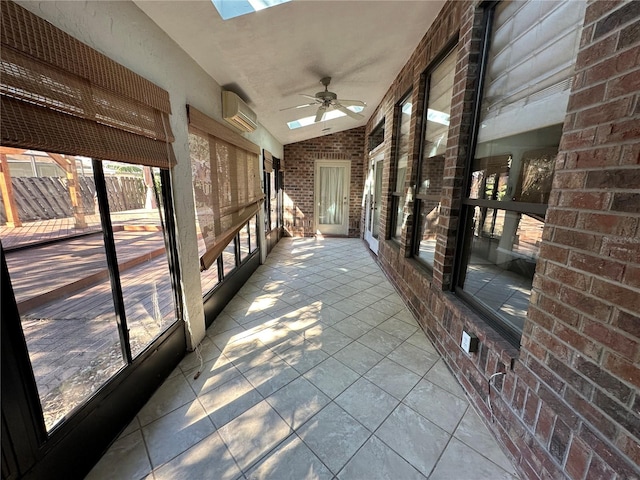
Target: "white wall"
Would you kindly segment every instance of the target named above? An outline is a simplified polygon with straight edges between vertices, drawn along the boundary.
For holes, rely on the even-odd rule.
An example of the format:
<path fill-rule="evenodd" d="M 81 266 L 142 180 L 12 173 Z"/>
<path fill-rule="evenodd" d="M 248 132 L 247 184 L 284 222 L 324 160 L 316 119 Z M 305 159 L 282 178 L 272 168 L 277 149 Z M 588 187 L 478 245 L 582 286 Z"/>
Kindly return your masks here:
<path fill-rule="evenodd" d="M 119 1 L 30 1 L 16 0 L 19 4 L 73 36 L 168 91 L 170 96 L 172 110 L 171 125 L 175 138 L 174 149 L 178 164 L 171 171 L 174 196 L 178 244 L 182 277 L 182 292 L 189 350 L 193 349 L 205 335 L 205 329 L 201 290 L 190 162 L 188 144 L 188 128 L 185 105 L 190 104 L 213 118 L 221 120 L 221 87 L 133 3 L 127 0 Z M 259 127 L 257 131 L 244 136 L 281 159 L 283 151 L 282 145 L 264 128 Z"/>

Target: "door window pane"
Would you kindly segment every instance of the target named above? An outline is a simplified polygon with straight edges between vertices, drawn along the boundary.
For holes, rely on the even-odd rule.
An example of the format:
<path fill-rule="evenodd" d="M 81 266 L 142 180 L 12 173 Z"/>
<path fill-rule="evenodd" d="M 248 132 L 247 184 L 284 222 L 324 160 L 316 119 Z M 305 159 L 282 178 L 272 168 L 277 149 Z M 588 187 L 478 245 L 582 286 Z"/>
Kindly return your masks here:
<path fill-rule="evenodd" d="M 103 162 L 103 167 L 109 202 L 109 207 L 116 248 L 123 299 L 130 341 L 132 357 L 139 355 L 147 346 L 176 321 L 176 312 L 167 253 L 165 246 L 164 212 L 161 194 L 161 184 L 160 171 L 155 168 L 112 162 Z"/>
<path fill-rule="evenodd" d="M 344 188 L 344 167 L 332 167 L 320 166 L 319 169 L 320 176 L 319 181 L 320 194 L 319 215 L 319 224 L 324 225 L 341 225 L 343 221 L 344 210 L 343 206 Z"/>
<path fill-rule="evenodd" d="M 250 225 L 246 224 L 239 233 L 238 240 L 239 238 L 240 256 L 240 261 L 242 261 L 249 256 L 249 232 L 248 227 Z"/>
<path fill-rule="evenodd" d="M 28 177 L 29 182 L 20 183 L 13 193 L 20 192 L 17 207 L 22 226 L 15 227 L 4 224 L 0 227 L 0 236 L 5 254 L 44 416 L 47 432 L 61 422 L 76 407 L 82 404 L 125 365 L 117 328 L 113 295 L 109 278 L 104 242 L 93 194 L 95 190 L 91 160 L 82 158 L 83 170 L 71 170 L 76 163 L 74 158 L 50 154 L 68 165 L 67 174 L 72 179 L 46 177 L 46 181 L 56 181 L 67 187 L 59 191 L 40 188 L 42 178 Z M 49 216 L 59 215 L 59 218 L 34 219 L 35 210 L 27 212 L 26 205 L 46 205 L 45 201 L 49 203 L 75 205 L 67 211 L 50 211 Z M 75 199 L 69 197 L 78 194 Z"/>

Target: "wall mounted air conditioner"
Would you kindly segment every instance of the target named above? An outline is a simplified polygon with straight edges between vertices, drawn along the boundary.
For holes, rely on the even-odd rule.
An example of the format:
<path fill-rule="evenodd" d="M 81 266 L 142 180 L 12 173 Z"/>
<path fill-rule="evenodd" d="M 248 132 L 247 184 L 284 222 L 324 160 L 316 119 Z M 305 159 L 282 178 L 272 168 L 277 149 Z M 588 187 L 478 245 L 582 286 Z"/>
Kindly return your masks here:
<path fill-rule="evenodd" d="M 230 91 L 222 91 L 222 99 L 223 117 L 225 121 L 242 131 L 249 132 L 253 132 L 257 127 L 257 116 L 239 96 Z"/>

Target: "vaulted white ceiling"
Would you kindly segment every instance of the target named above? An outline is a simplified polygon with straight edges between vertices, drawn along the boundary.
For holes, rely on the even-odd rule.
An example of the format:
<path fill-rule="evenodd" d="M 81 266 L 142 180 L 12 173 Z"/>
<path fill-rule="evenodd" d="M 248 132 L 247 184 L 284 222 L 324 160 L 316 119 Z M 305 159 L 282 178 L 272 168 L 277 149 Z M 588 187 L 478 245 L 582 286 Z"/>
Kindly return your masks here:
<path fill-rule="evenodd" d="M 402 0 L 297 0 L 254 13 L 223 21 L 210 0 L 133 0 L 140 8 L 224 88 L 237 92 L 258 115 L 258 121 L 282 143 L 287 144 L 364 125 L 444 4 L 443 0 L 406 1 Z M 339 98 L 366 101 L 362 121 L 345 117 L 293 130 L 288 129 L 287 122 L 316 114 L 316 107 L 280 111 L 285 108 L 310 102 L 301 93 L 313 95 L 323 89 L 319 79 L 331 75 L 332 81 L 329 90 L 337 93 Z"/>

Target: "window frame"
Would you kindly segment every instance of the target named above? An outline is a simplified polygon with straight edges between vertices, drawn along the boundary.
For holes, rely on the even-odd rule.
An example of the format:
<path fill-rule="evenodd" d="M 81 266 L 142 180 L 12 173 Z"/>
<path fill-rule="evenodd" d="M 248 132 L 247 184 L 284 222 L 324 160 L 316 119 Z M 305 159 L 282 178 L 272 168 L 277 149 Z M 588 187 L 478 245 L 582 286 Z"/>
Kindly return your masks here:
<path fill-rule="evenodd" d="M 496 9 L 501 2 L 495 1 L 482 3 L 483 15 L 483 31 L 480 50 L 480 60 L 474 90 L 472 118 L 472 127 L 470 132 L 462 182 L 462 193 L 459 223 L 456 241 L 456 254 L 454 258 L 453 278 L 449 289 L 476 311 L 486 322 L 510 344 L 519 350 L 523 332 L 501 318 L 498 313 L 482 303 L 472 294 L 463 289 L 472 248 L 474 212 L 476 207 L 491 209 L 523 214 L 531 213 L 544 218 L 549 204 L 532 203 L 504 200 L 470 199 L 471 175 L 476 155 L 486 79 L 494 28 L 494 20 Z"/>
<path fill-rule="evenodd" d="M 402 231 L 398 237 L 396 232 L 400 199 L 405 196 L 406 192 L 407 176 L 405 172 L 405 181 L 401 191 L 396 191 L 398 176 L 398 172 L 400 148 L 400 142 L 402 123 L 402 110 L 404 105 L 410 100 L 412 104 L 412 116 L 414 115 L 413 104 L 413 86 L 408 90 L 395 105 L 394 118 L 395 118 L 394 135 L 395 144 L 394 144 L 392 176 L 393 182 L 390 186 L 389 199 L 389 221 L 388 226 L 387 239 L 399 245 L 401 241 Z M 407 142 L 410 146 L 411 132 L 411 128 L 409 125 L 408 140 Z M 407 152 L 407 169 L 409 165 L 409 156 Z M 411 116 L 408 122 L 411 123 Z"/>
<path fill-rule="evenodd" d="M 419 256 L 419 252 L 421 241 L 419 237 L 419 231 L 422 225 L 418 219 L 422 205 L 422 200 L 429 194 L 419 194 L 419 183 L 422 175 L 423 163 L 424 162 L 425 138 L 427 127 L 427 118 L 429 106 L 429 92 L 431 84 L 431 78 L 433 73 L 450 54 L 454 53 L 458 46 L 458 35 L 450 40 L 440 53 L 430 64 L 422 74 L 421 78 L 420 87 L 424 92 L 424 98 L 421 106 L 422 110 L 421 115 L 422 122 L 419 149 L 419 153 L 416 165 L 414 179 L 414 197 L 413 214 L 414 218 L 413 227 L 411 234 L 411 257 L 417 261 L 419 265 L 425 269 L 431 274 L 433 273 L 433 265 L 429 263 L 424 259 Z M 443 157 L 443 161 L 446 161 L 446 151 Z M 447 134 L 447 144 L 448 142 L 449 134 Z M 452 89 L 455 85 L 455 79 L 452 87 Z"/>

